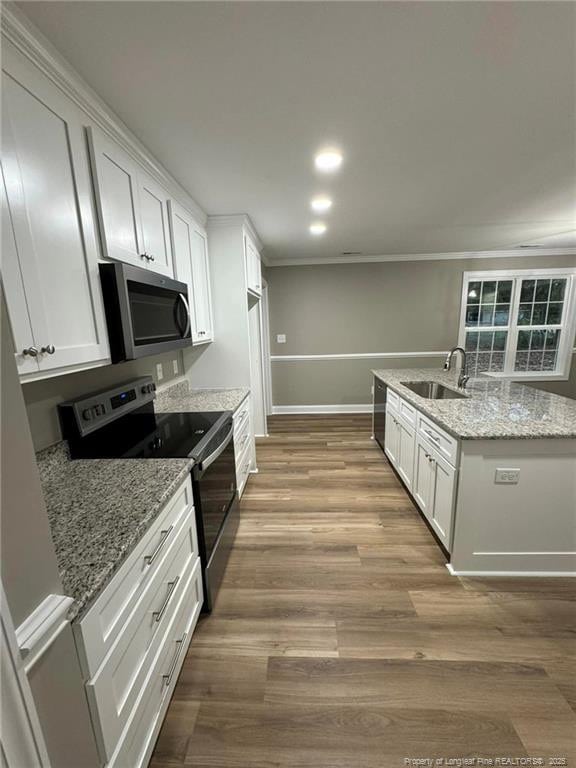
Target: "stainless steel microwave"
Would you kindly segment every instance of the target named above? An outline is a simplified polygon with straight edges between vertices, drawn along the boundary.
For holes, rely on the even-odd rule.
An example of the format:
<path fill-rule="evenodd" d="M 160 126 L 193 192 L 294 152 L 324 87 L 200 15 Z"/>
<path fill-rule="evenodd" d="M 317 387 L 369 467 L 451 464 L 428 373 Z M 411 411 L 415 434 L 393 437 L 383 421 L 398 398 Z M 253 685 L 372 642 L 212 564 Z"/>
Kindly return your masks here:
<path fill-rule="evenodd" d="M 189 305 L 188 288 L 186 284 L 141 268 L 121 263 L 101 263 L 99 266 L 109 338 L 112 362 L 131 360 L 192 345 L 191 318 Z"/>

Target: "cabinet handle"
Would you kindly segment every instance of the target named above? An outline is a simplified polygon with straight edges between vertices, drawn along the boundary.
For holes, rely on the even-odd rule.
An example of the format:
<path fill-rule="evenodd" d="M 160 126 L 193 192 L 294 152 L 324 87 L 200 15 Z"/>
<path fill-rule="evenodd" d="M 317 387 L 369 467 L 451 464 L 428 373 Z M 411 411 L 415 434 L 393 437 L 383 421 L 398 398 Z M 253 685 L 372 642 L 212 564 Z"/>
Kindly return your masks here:
<path fill-rule="evenodd" d="M 32 347 L 25 348 L 22 353 L 25 356 L 29 356 L 33 358 L 34 358 L 38 356 L 38 349 L 34 346 L 30 346 Z"/>
<path fill-rule="evenodd" d="M 172 525 L 166 530 L 161 530 L 161 538 L 157 546 L 153 552 L 152 555 L 148 555 L 143 558 L 148 565 L 152 565 L 164 545 L 174 526 Z"/>
<path fill-rule="evenodd" d="M 177 640 L 176 643 L 177 648 L 171 665 L 168 674 L 163 675 L 163 679 L 167 687 L 169 686 L 175 671 L 180 654 L 187 636 L 187 633 L 185 632 L 180 640 Z"/>
<path fill-rule="evenodd" d="M 140 253 L 140 258 L 144 259 L 149 260 L 149 258 L 147 254 L 146 253 L 142 253 L 141 255 Z"/>
<path fill-rule="evenodd" d="M 424 432 L 431 441 L 437 445 L 439 445 L 440 441 L 439 438 L 435 437 L 431 432 L 425 429 L 424 428 Z"/>
<path fill-rule="evenodd" d="M 155 261 L 155 257 L 152 255 L 150 255 L 149 257 L 148 255 L 148 259 L 153 262 Z"/>
<path fill-rule="evenodd" d="M 154 616 L 156 622 L 159 622 L 164 614 L 167 608 L 171 598 L 175 590 L 180 578 L 178 575 L 173 582 L 169 582 L 169 588 L 164 602 L 159 611 L 154 611 L 152 615 Z"/>
<path fill-rule="evenodd" d="M 50 344 L 44 347 L 41 347 L 41 352 L 44 353 L 51 355 L 55 354 L 55 346 Z"/>

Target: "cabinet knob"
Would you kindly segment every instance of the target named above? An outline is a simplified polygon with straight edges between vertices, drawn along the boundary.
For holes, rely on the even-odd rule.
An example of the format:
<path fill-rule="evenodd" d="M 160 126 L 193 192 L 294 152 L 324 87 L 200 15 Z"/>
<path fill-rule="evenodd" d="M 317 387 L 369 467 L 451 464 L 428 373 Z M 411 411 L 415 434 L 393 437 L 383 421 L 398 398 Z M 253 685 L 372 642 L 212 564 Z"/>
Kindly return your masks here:
<path fill-rule="evenodd" d="M 55 352 L 55 346 L 50 344 L 49 345 L 42 347 L 41 348 L 41 352 L 46 354 L 53 355 Z"/>
<path fill-rule="evenodd" d="M 25 356 L 29 356 L 34 358 L 38 356 L 38 349 L 34 346 L 30 346 L 32 347 L 25 348 L 22 353 Z"/>

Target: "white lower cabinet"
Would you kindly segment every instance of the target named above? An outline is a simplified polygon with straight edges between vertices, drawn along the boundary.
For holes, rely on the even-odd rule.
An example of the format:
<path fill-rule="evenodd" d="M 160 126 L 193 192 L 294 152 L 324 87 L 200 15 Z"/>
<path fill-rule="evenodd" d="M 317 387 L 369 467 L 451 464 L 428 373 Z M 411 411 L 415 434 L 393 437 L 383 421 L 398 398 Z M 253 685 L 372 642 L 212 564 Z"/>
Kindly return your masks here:
<path fill-rule="evenodd" d="M 188 477 L 169 502 L 155 523 L 85 616 L 75 626 L 76 641 L 84 669 L 89 670 L 86 688 L 96 738 L 104 765 L 134 768 L 145 765 L 151 751 L 203 602 L 201 568 L 198 550 L 191 481 Z M 112 634 L 112 642 L 108 642 L 108 634 Z"/>
<path fill-rule="evenodd" d="M 254 436 L 252 427 L 251 410 L 251 401 L 249 395 L 237 409 L 233 415 L 234 423 L 234 443 L 236 463 L 236 479 L 239 496 L 241 497 L 250 473 L 254 463 L 255 449 Z"/>
<path fill-rule="evenodd" d="M 435 532 L 447 550 L 451 552 L 453 520 L 455 506 L 456 484 L 456 470 L 434 451 L 432 451 L 433 475 L 433 490 L 431 498 L 431 510 L 430 521 Z"/>
<path fill-rule="evenodd" d="M 385 450 L 391 463 L 396 469 L 407 487 L 412 490 L 414 463 L 414 445 L 415 429 L 401 417 L 395 409 L 387 407 L 385 431 Z"/>
<path fill-rule="evenodd" d="M 406 424 L 400 419 L 398 423 L 399 439 L 399 452 L 397 466 L 397 470 L 408 489 L 412 491 L 414 466 L 415 434 L 414 429 Z"/>
<path fill-rule="evenodd" d="M 400 445 L 400 431 L 396 411 L 387 406 L 386 411 L 385 434 L 385 451 L 393 466 L 397 467 Z"/>
<path fill-rule="evenodd" d="M 451 549 L 453 524 L 456 496 L 457 470 L 446 457 L 455 460 L 458 455 L 458 444 L 456 440 L 431 422 L 394 392 L 394 398 L 390 398 L 386 409 L 385 448 L 387 456 L 439 539 L 449 553 Z"/>

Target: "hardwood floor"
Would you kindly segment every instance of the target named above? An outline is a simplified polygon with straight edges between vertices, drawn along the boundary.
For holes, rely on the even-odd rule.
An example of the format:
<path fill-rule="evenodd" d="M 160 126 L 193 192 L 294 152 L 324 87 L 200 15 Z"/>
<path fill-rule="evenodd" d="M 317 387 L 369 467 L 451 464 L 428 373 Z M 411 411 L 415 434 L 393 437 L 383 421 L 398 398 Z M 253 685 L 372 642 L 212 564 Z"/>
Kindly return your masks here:
<path fill-rule="evenodd" d="M 405 758 L 523 757 L 565 757 L 575 767 L 576 685 L 576 620 L 574 582 L 566 579 L 458 579 L 447 574 L 444 556 L 376 444 L 370 440 L 370 418 L 365 416 L 270 418 L 270 438 L 258 441 L 259 474 L 251 476 L 241 506 L 243 518 L 214 613 L 199 622 L 150 765 L 154 768 L 185 765 L 206 768 L 382 768 L 406 765 Z"/>

